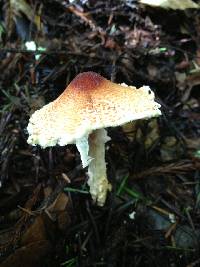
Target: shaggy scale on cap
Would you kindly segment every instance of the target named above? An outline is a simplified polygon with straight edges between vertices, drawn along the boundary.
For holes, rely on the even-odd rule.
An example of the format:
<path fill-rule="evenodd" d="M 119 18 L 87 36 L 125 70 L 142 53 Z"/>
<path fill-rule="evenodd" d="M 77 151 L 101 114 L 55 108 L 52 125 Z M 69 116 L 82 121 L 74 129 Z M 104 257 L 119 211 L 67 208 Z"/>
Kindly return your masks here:
<path fill-rule="evenodd" d="M 46 105 L 31 116 L 27 129 L 29 134 L 28 143 L 34 145 L 38 144 L 44 148 L 58 144 L 62 146 L 69 144 L 73 144 L 85 136 L 87 137 L 93 130 L 109 127 L 118 126 L 134 120 L 156 116 L 161 114 L 159 109 L 160 105 L 154 101 L 154 94 L 147 85 L 137 89 L 132 86 L 127 86 L 125 83 L 120 85 L 112 82 L 106 79 L 94 72 L 83 72 L 76 76 L 61 95 L 54 101 Z"/>

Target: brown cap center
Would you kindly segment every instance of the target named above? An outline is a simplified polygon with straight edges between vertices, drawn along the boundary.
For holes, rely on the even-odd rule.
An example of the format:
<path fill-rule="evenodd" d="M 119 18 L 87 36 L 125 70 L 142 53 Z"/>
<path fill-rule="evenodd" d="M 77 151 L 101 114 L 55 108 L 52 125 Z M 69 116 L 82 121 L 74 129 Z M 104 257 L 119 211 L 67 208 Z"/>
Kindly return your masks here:
<path fill-rule="evenodd" d="M 74 81 L 73 79 L 69 86 L 72 87 L 77 90 L 92 90 L 98 87 L 105 79 L 100 75 L 94 72 L 90 71 L 91 72 L 85 72 L 81 73 L 75 77 Z"/>

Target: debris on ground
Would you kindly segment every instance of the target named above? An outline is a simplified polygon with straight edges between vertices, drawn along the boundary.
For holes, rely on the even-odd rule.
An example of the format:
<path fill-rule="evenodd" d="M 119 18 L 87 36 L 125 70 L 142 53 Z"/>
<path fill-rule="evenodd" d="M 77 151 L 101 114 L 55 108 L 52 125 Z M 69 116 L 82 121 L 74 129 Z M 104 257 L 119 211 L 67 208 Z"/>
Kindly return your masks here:
<path fill-rule="evenodd" d="M 59 1 L 1 0 L 0 5 L 0 178 L 0 266 L 5 267 L 39 267 L 62 266 L 66 267 L 79 266 L 167 266 L 193 267 L 200 265 L 200 136 L 200 25 L 199 2 L 194 0 L 180 1 L 160 1 L 141 0 L 95 1 L 89 0 Z M 87 169 L 82 168 L 79 153 L 74 145 L 42 149 L 27 144 L 27 127 L 30 116 L 37 110 L 58 97 L 77 74 L 86 71 L 93 71 L 116 83 L 124 83 L 138 87 L 147 85 L 155 92 L 157 102 L 162 106 L 162 116 L 148 120 L 141 120 L 118 127 L 108 129 L 108 134 L 112 139 L 106 143 L 106 159 L 109 179 L 112 184 L 112 189 L 104 206 L 99 208 L 92 202 L 87 185 Z"/>

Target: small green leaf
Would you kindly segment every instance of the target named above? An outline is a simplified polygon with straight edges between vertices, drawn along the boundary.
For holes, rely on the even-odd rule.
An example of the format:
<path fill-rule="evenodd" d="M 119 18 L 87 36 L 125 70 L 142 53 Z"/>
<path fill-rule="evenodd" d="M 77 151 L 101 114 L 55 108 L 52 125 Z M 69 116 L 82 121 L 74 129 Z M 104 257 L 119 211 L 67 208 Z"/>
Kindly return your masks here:
<path fill-rule="evenodd" d="M 127 180 L 129 176 L 128 175 L 124 177 L 120 185 L 119 186 L 119 187 L 116 193 L 117 196 L 121 196 L 119 195 L 121 194 L 123 190 Z"/>

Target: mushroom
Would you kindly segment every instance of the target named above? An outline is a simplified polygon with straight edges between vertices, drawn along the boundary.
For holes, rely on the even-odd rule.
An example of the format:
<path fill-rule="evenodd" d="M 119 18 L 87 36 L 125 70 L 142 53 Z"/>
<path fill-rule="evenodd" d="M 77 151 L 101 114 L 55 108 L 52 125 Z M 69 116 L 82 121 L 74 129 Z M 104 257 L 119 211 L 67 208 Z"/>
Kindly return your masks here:
<path fill-rule="evenodd" d="M 76 76 L 67 87 L 65 90 L 57 99 L 38 110 L 31 116 L 27 129 L 29 134 L 28 143 L 32 145 L 39 145 L 44 148 L 58 145 L 63 146 L 69 144 L 76 144 L 77 148 L 80 153 L 83 168 L 88 167 L 88 183 L 92 198 L 99 206 L 103 206 L 106 200 L 107 192 L 111 190 L 111 184 L 107 181 L 105 155 L 105 143 L 110 139 L 107 135 L 106 127 L 115 127 L 138 119 L 147 118 L 160 115 L 161 113 L 159 109 L 160 105 L 154 101 L 154 94 L 147 85 L 137 89 L 132 86 L 128 86 L 125 84 L 116 84 L 104 78 L 100 75 L 94 72 L 83 72 Z"/>

